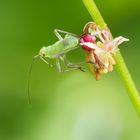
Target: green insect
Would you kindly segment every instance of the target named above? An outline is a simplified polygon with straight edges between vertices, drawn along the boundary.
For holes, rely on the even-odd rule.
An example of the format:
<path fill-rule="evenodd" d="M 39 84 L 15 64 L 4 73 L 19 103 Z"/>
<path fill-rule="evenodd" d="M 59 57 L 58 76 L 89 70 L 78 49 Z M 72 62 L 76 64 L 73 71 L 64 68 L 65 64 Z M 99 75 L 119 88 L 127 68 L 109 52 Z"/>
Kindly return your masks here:
<path fill-rule="evenodd" d="M 55 66 L 58 72 L 67 72 L 73 70 L 79 70 L 83 72 L 84 72 L 83 67 L 81 65 L 88 62 L 86 62 L 86 61 L 78 63 L 72 63 L 68 60 L 66 56 L 68 52 L 69 52 L 78 48 L 81 47 L 79 43 L 80 36 L 76 35 L 75 34 L 64 31 L 57 29 L 56 30 L 55 28 L 54 33 L 59 40 L 55 43 L 47 47 L 42 47 L 39 52 L 39 54 L 33 57 L 33 62 L 32 60 L 31 66 L 29 72 L 29 80 L 30 78 L 31 73 L 32 69 L 32 66 L 36 58 L 40 58 L 42 60 L 51 67 Z M 48 63 L 47 59 L 51 59 L 55 60 L 55 65 L 49 64 L 49 61 Z M 28 79 L 28 93 L 29 103 L 30 103 L 29 86 L 30 83 Z M 60 61 L 61 63 L 62 61 L 65 67 L 65 68 L 62 69 Z M 65 35 L 65 37 L 63 38 L 60 33 L 66 34 Z"/>
<path fill-rule="evenodd" d="M 47 47 L 42 47 L 40 50 L 38 55 L 34 56 L 34 59 L 39 57 L 42 60 L 47 64 L 52 67 L 53 65 L 49 63 L 46 59 L 48 58 L 49 59 L 54 59 L 56 61 L 56 65 L 55 65 L 59 73 L 60 72 L 67 72 L 67 71 L 79 69 L 79 70 L 84 71 L 81 66 L 82 63 L 86 63 L 87 62 L 76 63 L 78 64 L 72 63 L 67 59 L 66 55 L 67 53 L 80 47 L 79 43 L 79 39 L 80 37 L 74 34 L 64 31 L 56 29 L 55 28 L 54 33 L 59 40 L 55 43 Z M 64 63 L 65 67 L 65 68 L 63 71 L 60 64 L 60 61 Z M 60 34 L 60 33 L 64 33 L 65 35 L 65 36 L 63 39 L 62 36 Z"/>

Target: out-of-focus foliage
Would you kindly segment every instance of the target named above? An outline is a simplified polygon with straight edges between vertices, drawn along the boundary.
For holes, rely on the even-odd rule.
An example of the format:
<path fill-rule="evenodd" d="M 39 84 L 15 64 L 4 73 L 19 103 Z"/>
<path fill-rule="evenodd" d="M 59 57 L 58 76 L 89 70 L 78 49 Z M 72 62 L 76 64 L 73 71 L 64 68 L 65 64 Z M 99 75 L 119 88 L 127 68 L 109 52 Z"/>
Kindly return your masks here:
<path fill-rule="evenodd" d="M 84 73 L 77 71 L 59 74 L 52 68 L 50 68 L 39 59 L 36 60 L 33 70 L 31 80 L 32 107 L 28 105 L 27 96 L 27 86 L 28 72 L 32 57 L 36 54 L 43 45 L 49 45 L 58 40 L 53 33 L 53 29 L 57 28 L 78 34 L 80 35 L 83 27 L 85 23 L 91 20 L 90 16 L 83 5 L 81 0 L 61 0 L 57 1 L 47 0 L 41 0 L 37 1 L 31 0 L 0 0 L 0 139 L 3 140 L 140 140 L 140 121 L 136 114 L 136 113 L 116 72 L 115 71 L 104 76 L 100 81 L 96 82 L 93 77 L 88 71 Z M 115 37 L 116 36 L 122 35 L 130 39 L 130 42 L 120 46 L 121 51 L 138 88 L 140 91 L 140 67 L 139 60 L 140 44 L 139 39 L 140 33 L 139 29 L 140 21 L 139 17 L 140 13 L 140 2 L 137 0 L 96 0 L 98 6 Z M 82 51 L 71 52 L 69 58 L 74 61 L 82 61 L 84 57 Z"/>

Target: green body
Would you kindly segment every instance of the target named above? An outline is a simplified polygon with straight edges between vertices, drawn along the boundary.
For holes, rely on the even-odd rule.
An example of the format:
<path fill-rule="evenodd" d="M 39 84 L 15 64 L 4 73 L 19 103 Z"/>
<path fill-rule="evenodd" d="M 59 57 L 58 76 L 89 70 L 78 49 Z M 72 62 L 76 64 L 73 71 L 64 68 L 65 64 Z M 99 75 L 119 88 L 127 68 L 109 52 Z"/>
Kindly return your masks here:
<path fill-rule="evenodd" d="M 44 47 L 41 49 L 39 54 L 42 55 L 43 53 L 44 57 L 52 58 L 56 58 L 63 54 L 68 52 L 77 48 L 79 43 L 79 38 L 73 36 L 67 35 L 66 36 L 64 39 L 58 41 L 52 45 L 48 46 L 49 47 Z"/>

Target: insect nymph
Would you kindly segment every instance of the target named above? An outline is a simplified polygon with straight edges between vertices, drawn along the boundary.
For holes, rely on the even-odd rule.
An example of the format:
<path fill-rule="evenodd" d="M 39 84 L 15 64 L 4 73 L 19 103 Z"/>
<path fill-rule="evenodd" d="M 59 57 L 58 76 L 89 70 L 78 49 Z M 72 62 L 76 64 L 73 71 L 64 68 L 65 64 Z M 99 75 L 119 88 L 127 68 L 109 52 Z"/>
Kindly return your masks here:
<path fill-rule="evenodd" d="M 54 33 L 59 40 L 55 43 L 47 47 L 45 47 L 45 46 L 40 49 L 39 54 L 33 57 L 33 62 L 32 60 L 31 66 L 29 71 L 28 88 L 28 93 L 29 105 L 30 103 L 30 93 L 29 89 L 30 85 L 30 77 L 32 69 L 32 67 L 33 63 L 36 58 L 40 58 L 42 60 L 51 67 L 54 66 L 55 66 L 59 73 L 60 72 L 67 72 L 73 70 L 81 70 L 83 73 L 84 71 L 80 65 L 87 62 L 82 62 L 77 64 L 73 63 L 72 63 L 67 59 L 66 55 L 67 53 L 80 47 L 79 41 L 80 37 L 74 34 L 60 30 L 56 29 L 55 28 Z M 48 63 L 47 59 L 51 59 L 55 60 L 55 65 L 49 64 L 49 61 Z M 60 61 L 64 63 L 65 68 L 62 69 Z M 61 33 L 65 34 L 65 36 L 64 38 L 59 34 Z"/>
<path fill-rule="evenodd" d="M 80 65 L 80 63 L 77 64 L 73 63 L 72 63 L 67 59 L 66 54 L 71 51 L 77 49 L 79 47 L 80 47 L 79 41 L 79 37 L 77 35 L 67 32 L 61 30 L 55 29 L 54 32 L 56 36 L 59 40 L 55 43 L 47 47 L 42 47 L 39 52 L 40 53 L 33 58 L 35 58 L 39 57 L 42 60 L 47 64 L 51 66 L 53 66 L 52 64 L 48 64 L 50 63 L 45 59 L 50 58 L 48 59 L 53 59 L 57 62 L 56 63 L 55 65 L 59 73 L 60 72 L 67 72 L 67 71 L 79 69 L 79 70 L 84 71 Z M 62 69 L 60 61 L 64 63 L 65 67 L 65 69 Z M 64 33 L 65 35 L 65 36 L 63 39 L 62 36 L 60 34 L 60 33 Z"/>

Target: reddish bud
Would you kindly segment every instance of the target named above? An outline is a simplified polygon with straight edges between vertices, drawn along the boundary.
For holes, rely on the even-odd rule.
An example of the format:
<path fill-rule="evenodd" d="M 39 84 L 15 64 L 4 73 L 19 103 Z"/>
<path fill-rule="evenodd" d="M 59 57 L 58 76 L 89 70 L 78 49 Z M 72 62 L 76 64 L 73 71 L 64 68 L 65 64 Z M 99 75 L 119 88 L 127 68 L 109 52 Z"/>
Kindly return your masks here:
<path fill-rule="evenodd" d="M 83 35 L 82 35 L 80 39 L 80 43 L 91 42 L 91 43 L 95 43 L 96 39 L 95 36 L 94 36 L 90 34 L 85 34 Z M 92 50 L 92 49 L 87 46 L 83 45 L 82 44 L 82 48 L 87 51 L 88 51 L 88 52 Z"/>

